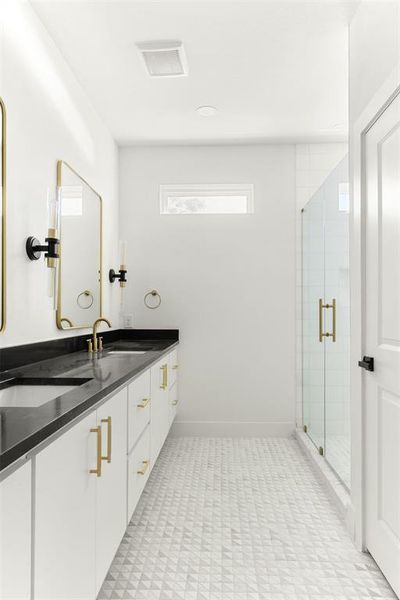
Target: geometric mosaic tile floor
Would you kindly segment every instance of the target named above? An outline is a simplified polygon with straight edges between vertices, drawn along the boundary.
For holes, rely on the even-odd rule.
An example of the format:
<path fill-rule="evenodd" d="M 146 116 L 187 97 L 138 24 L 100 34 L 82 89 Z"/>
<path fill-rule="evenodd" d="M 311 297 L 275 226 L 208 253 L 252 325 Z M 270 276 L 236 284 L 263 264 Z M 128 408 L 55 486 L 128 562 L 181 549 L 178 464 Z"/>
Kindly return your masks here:
<path fill-rule="evenodd" d="M 354 548 L 336 511 L 294 439 L 188 438 L 167 439 L 98 597 L 99 599 L 172 600 L 384 600 L 395 597 L 371 556 L 360 553 Z"/>
<path fill-rule="evenodd" d="M 340 478 L 349 490 L 350 489 L 351 483 L 351 458 L 350 435 L 346 436 L 332 435 L 326 435 L 325 446 L 325 456 L 329 463 L 338 474 Z"/>

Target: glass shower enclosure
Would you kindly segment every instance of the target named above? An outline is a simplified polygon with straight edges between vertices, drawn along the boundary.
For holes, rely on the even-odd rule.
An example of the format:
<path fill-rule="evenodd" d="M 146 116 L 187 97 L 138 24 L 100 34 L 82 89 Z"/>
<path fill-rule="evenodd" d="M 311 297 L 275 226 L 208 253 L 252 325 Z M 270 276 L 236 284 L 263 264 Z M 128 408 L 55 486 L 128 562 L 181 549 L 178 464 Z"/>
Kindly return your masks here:
<path fill-rule="evenodd" d="M 312 441 L 345 485 L 350 489 L 350 383 L 349 379 L 350 333 L 349 244 L 349 204 L 348 159 L 347 155 L 330 174 L 302 211 L 302 333 L 303 427 Z"/>

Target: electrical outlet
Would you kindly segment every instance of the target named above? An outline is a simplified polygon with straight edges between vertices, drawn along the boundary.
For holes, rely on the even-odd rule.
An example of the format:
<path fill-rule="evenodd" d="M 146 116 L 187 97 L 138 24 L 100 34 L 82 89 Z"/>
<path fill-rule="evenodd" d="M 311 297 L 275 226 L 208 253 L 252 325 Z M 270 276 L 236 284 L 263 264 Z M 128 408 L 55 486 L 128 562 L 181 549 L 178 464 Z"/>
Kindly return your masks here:
<path fill-rule="evenodd" d="M 123 320 L 124 328 L 133 328 L 133 314 L 126 314 L 123 316 Z"/>

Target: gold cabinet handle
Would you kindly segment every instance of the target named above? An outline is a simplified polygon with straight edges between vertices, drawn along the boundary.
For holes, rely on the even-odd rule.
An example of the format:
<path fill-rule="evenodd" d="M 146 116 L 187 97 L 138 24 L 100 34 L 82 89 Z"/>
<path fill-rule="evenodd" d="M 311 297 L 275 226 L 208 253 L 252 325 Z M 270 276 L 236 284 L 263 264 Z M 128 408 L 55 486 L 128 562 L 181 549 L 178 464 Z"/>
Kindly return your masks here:
<path fill-rule="evenodd" d="M 179 365 L 177 364 L 173 365 L 172 368 L 173 370 L 177 370 Z"/>
<path fill-rule="evenodd" d="M 102 419 L 101 418 L 101 423 L 107 423 L 107 455 L 101 457 L 102 459 L 107 461 L 107 463 L 111 463 L 112 443 L 112 419 L 110 415 L 109 417 Z"/>
<path fill-rule="evenodd" d="M 145 408 L 149 403 L 151 399 L 149 398 L 144 398 L 138 405 L 137 403 L 137 408 Z"/>
<path fill-rule="evenodd" d="M 149 467 L 150 463 L 150 461 L 149 460 L 146 460 L 142 461 L 143 466 L 144 465 L 142 469 L 138 470 L 137 473 L 139 475 L 145 475 L 146 472 Z"/>
<path fill-rule="evenodd" d="M 166 364 L 161 366 L 161 371 L 163 372 L 162 383 L 160 386 L 160 388 L 165 390 L 168 386 L 168 365 Z"/>
<path fill-rule="evenodd" d="M 172 403 L 173 406 L 176 406 L 178 404 L 178 400 L 174 400 Z"/>
<path fill-rule="evenodd" d="M 89 471 L 91 474 L 95 474 L 98 476 L 96 477 L 101 477 L 101 471 L 102 463 L 101 465 L 102 455 L 102 441 L 101 426 L 98 426 L 89 430 L 91 431 L 89 432 L 96 433 L 97 437 L 97 465 L 96 469 L 92 469 Z"/>
<path fill-rule="evenodd" d="M 322 342 L 324 337 L 331 337 L 333 342 L 336 342 L 336 299 L 334 298 L 331 303 L 324 304 L 322 299 L 319 299 L 319 341 Z M 323 332 L 323 309 L 332 309 L 332 332 Z"/>

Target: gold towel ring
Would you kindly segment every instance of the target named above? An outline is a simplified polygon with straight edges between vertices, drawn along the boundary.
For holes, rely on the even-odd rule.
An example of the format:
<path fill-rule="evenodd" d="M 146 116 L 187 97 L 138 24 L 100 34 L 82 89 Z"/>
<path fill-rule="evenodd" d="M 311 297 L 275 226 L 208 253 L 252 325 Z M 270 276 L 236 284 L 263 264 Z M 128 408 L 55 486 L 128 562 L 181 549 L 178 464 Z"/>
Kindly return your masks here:
<path fill-rule="evenodd" d="M 147 308 L 152 309 L 156 309 L 160 306 L 161 302 L 161 297 L 157 290 L 151 290 L 151 291 L 144 295 L 144 303 Z M 157 304 L 153 306 L 148 303 L 148 298 L 151 298 L 149 297 L 158 298 L 158 300 Z"/>
<path fill-rule="evenodd" d="M 77 297 L 77 303 L 79 307 L 85 310 L 90 308 L 93 304 L 94 302 L 94 298 L 92 292 L 89 290 L 84 290 L 84 291 L 80 293 Z M 81 297 L 83 296 L 85 298 L 89 299 L 89 303 L 86 305 L 82 305 L 82 301 Z"/>

